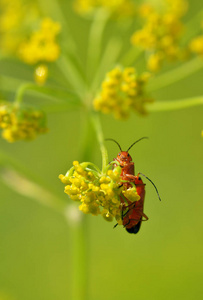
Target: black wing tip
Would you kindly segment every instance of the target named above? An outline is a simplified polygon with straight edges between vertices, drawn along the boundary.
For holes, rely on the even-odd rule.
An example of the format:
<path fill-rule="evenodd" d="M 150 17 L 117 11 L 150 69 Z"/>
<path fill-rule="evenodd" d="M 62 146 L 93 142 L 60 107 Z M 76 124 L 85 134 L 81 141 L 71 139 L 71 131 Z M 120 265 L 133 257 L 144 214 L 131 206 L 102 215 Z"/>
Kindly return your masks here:
<path fill-rule="evenodd" d="M 126 231 L 129 233 L 133 234 L 137 234 L 139 232 L 141 224 L 141 222 L 140 222 L 134 226 L 130 228 L 126 228 Z"/>

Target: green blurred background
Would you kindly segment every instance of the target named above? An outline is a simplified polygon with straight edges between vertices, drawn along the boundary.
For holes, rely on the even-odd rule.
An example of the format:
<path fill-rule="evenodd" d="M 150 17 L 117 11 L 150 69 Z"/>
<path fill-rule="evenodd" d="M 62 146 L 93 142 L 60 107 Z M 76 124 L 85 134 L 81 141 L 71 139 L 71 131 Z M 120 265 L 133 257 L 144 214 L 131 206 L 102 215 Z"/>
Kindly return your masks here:
<path fill-rule="evenodd" d="M 144 118 L 133 115 L 126 121 L 115 121 L 111 116 L 101 116 L 105 138 L 113 138 L 118 141 L 123 149 L 127 149 L 135 140 L 147 135 L 150 140 L 143 141 L 131 149 L 130 153 L 135 163 L 136 172 L 142 172 L 154 181 L 161 195 L 162 202 L 159 201 L 152 185 L 146 181 L 145 212 L 150 221 L 143 223 L 140 232 L 136 235 L 130 235 L 121 226 L 113 229 L 114 223 L 105 222 L 101 217 L 87 216 L 88 270 L 89 300 L 117 299 L 201 299 L 203 292 L 202 286 L 203 272 L 203 201 L 202 197 L 203 187 L 202 183 L 203 167 L 203 140 L 201 136 L 203 107 L 175 111 L 152 113 Z M 72 256 L 72 242 L 71 229 L 64 217 L 51 209 L 14 192 L 1 182 L 0 187 L 1 194 L 0 205 L 0 300 L 60 300 L 71 299 L 71 283 L 73 271 Z M 64 174 L 71 165 L 73 160 L 80 160 L 81 142 L 83 136 L 82 111 L 71 111 L 58 114 L 52 114 L 48 116 L 49 133 L 29 143 L 21 142 L 10 144 L 0 139 L 0 149 L 38 176 L 57 193 L 65 201 L 69 201 L 58 178 L 59 173 Z M 202 80 L 203 70 L 186 79 L 156 92 L 152 95 L 159 100 L 168 100 L 186 98 L 203 94 Z M 87 21 L 81 19 L 67 11 L 73 25 L 78 25 L 76 32 L 81 37 L 80 44 L 84 43 L 87 26 L 83 26 Z M 115 144 L 107 143 L 110 161 L 117 155 L 118 149 Z M 101 158 L 99 146 L 95 145 L 93 162 L 101 167 Z M 189 17 L 201 7 L 198 1 L 191 1 Z M 10 73 L 12 67 L 2 61 L 0 66 Z"/>

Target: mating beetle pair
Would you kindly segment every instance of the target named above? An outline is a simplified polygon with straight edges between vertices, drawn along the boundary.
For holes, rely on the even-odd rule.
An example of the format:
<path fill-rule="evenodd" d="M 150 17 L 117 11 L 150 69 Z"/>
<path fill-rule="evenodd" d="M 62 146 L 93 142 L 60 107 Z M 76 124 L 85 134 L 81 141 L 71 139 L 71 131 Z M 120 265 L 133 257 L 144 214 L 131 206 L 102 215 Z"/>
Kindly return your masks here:
<path fill-rule="evenodd" d="M 127 151 L 122 151 L 122 150 L 118 142 L 113 139 L 105 139 L 115 142 L 119 147 L 120 151 L 117 156 L 114 160 L 118 162 L 121 168 L 121 180 L 125 182 L 121 183 L 127 187 L 127 188 L 131 187 L 133 182 L 136 187 L 137 192 L 140 197 L 139 201 L 132 202 L 125 198 L 126 202 L 121 196 L 122 213 L 123 225 L 128 232 L 135 234 L 139 231 L 142 222 L 149 219 L 143 211 L 144 207 L 145 189 L 145 185 L 139 175 L 143 176 L 150 181 L 153 185 L 155 189 L 160 200 L 161 200 L 157 189 L 153 182 L 146 176 L 142 173 L 134 174 L 134 163 L 132 162 L 132 158 L 129 153 L 129 151 L 133 145 L 147 137 L 144 137 L 134 142 L 130 147 L 129 147 Z M 117 224 L 113 227 L 115 227 L 119 224 Z"/>

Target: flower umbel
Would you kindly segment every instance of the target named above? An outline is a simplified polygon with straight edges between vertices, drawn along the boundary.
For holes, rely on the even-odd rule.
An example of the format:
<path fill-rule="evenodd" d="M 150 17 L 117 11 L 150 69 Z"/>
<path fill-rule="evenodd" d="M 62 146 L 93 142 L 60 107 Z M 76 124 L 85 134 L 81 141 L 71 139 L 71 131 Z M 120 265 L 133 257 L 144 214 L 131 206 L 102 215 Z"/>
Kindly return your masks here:
<path fill-rule="evenodd" d="M 14 0 L 15 1 L 5 0 L 1 0 L 0 3 L 0 49 L 2 53 L 11 55 L 12 54 L 16 55 L 16 53 L 20 43 L 25 39 L 26 31 L 29 31 L 32 25 L 31 24 L 36 21 L 40 14 L 39 9 L 35 1 Z"/>
<path fill-rule="evenodd" d="M 20 140 L 30 140 L 36 138 L 37 134 L 46 133 L 47 129 L 45 124 L 46 120 L 44 113 L 41 111 L 33 109 L 34 108 L 19 107 L 7 102 L 0 102 L 0 128 L 4 129 L 1 136 L 9 142 L 14 142 Z"/>
<path fill-rule="evenodd" d="M 167 59 L 168 61 L 175 60 L 184 56 L 184 50 L 180 48 L 179 42 L 183 29 L 183 25 L 181 21 L 182 14 L 183 16 L 187 8 L 187 2 L 184 0 L 179 0 L 175 1 L 169 0 L 164 0 L 162 8 L 163 9 L 154 7 L 149 4 L 145 4 L 141 6 L 139 10 L 141 18 L 144 20 L 144 24 L 142 28 L 134 33 L 131 39 L 132 44 L 141 48 L 146 51 L 147 57 L 147 63 L 148 67 L 151 71 L 155 71 L 159 70 L 164 60 Z"/>
<path fill-rule="evenodd" d="M 112 170 L 109 170 L 110 164 L 106 170 L 104 174 L 95 166 L 91 163 L 87 162 L 80 163 L 77 161 L 73 161 L 73 167 L 64 175 L 59 175 L 60 180 L 66 185 L 64 190 L 69 196 L 72 200 L 80 202 L 79 208 L 82 212 L 96 216 L 101 214 L 106 221 L 111 221 L 115 218 L 119 225 L 122 225 L 122 211 L 121 196 L 125 202 L 125 197 L 129 197 L 131 202 L 138 201 L 140 198 L 137 192 L 135 187 L 128 188 L 124 185 L 122 185 L 122 181 L 120 177 L 121 171 L 120 165 L 116 167 Z"/>
<path fill-rule="evenodd" d="M 149 77 L 149 73 L 144 73 L 139 76 L 137 74 L 135 68 L 127 68 L 123 69 L 119 67 L 116 67 L 106 75 L 106 77 L 102 84 L 102 89 L 100 93 L 94 100 L 94 106 L 95 110 L 100 111 L 106 114 L 113 113 L 115 118 L 119 119 L 123 119 L 127 118 L 132 110 L 133 110 L 141 114 L 146 114 L 145 103 L 153 101 L 144 93 L 144 87 L 147 82 Z"/>
<path fill-rule="evenodd" d="M 56 38 L 60 31 L 60 25 L 58 22 L 54 22 L 49 18 L 44 18 L 41 23 L 40 29 L 38 31 L 34 31 L 31 35 L 29 39 L 21 44 L 19 50 L 19 54 L 21 59 L 26 63 L 31 64 L 35 64 L 41 62 L 53 62 L 57 60 L 59 56 L 60 52 L 60 48 L 56 40 Z"/>

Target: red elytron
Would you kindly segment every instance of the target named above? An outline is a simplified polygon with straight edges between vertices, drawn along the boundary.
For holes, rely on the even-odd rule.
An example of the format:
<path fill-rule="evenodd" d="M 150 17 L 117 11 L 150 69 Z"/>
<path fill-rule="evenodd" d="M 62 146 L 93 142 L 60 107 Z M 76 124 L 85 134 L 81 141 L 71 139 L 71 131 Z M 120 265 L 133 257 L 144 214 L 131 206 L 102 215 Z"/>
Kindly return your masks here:
<path fill-rule="evenodd" d="M 142 222 L 148 220 L 148 218 L 143 211 L 144 206 L 145 190 L 145 185 L 139 175 L 143 176 L 151 182 L 155 188 L 159 198 L 161 200 L 157 189 L 153 182 L 146 176 L 142 173 L 138 173 L 138 175 L 134 175 L 134 163 L 132 162 L 132 158 L 128 152 L 132 146 L 141 140 L 147 137 L 143 137 L 135 142 L 129 147 L 127 151 L 122 151 L 121 147 L 115 140 L 111 139 L 107 139 L 115 142 L 119 147 L 121 151 L 119 152 L 117 156 L 114 160 L 118 162 L 121 168 L 121 177 L 122 181 L 128 181 L 121 183 L 127 187 L 127 188 L 132 187 L 132 182 L 136 187 L 137 192 L 140 197 L 139 201 L 132 202 L 126 198 L 121 197 L 122 213 L 123 224 L 126 230 L 130 233 L 136 234 L 139 230 Z"/>

